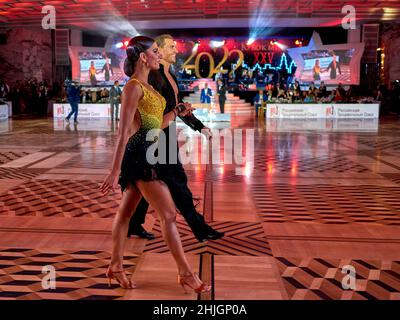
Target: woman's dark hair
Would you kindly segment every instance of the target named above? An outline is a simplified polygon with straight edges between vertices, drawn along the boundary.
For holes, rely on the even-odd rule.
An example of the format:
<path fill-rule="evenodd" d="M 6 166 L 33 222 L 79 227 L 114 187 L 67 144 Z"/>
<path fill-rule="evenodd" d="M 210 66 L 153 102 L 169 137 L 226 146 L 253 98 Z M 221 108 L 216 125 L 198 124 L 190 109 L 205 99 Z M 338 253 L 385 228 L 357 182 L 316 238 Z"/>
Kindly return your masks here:
<path fill-rule="evenodd" d="M 130 40 L 126 50 L 127 56 L 124 63 L 124 71 L 127 76 L 130 77 L 132 76 L 135 70 L 135 65 L 139 58 L 140 53 L 144 52 L 152 46 L 155 41 L 154 39 L 144 36 L 136 36 Z"/>

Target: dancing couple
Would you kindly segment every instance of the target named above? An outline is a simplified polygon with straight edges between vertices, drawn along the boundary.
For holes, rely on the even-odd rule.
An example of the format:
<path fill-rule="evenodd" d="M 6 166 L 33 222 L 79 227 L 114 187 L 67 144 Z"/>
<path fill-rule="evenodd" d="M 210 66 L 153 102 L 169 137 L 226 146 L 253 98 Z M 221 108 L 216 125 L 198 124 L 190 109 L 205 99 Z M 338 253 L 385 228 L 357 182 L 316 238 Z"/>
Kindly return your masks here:
<path fill-rule="evenodd" d="M 115 279 L 122 287 L 128 289 L 136 287 L 126 275 L 123 269 L 123 257 L 125 241 L 131 230 L 134 235 L 139 230 L 138 236 L 148 237 L 148 233 L 140 225 L 149 204 L 156 210 L 160 218 L 163 237 L 173 256 L 178 268 L 178 280 L 182 287 L 188 286 L 198 293 L 210 291 L 211 287 L 200 280 L 197 274 L 193 272 L 185 256 L 180 237 L 176 224 L 176 208 L 184 217 L 199 241 L 221 238 L 224 234 L 216 231 L 206 224 L 203 217 L 195 210 L 192 194 L 187 186 L 187 179 L 181 163 L 173 164 L 150 164 L 146 158 L 147 151 L 157 140 L 156 136 L 153 141 L 146 141 L 147 133 L 153 129 L 163 129 L 166 133 L 169 125 L 179 116 L 193 129 L 201 131 L 210 136 L 210 130 L 191 114 L 192 110 L 190 104 L 178 103 L 178 88 L 175 77 L 170 72 L 171 63 L 175 63 L 176 47 L 172 37 L 165 35 L 157 38 L 157 42 L 150 38 L 142 36 L 132 38 L 127 48 L 127 58 L 125 62 L 124 71 L 130 78 L 123 90 L 119 134 L 111 172 L 100 187 L 104 194 L 115 190 L 119 183 L 123 192 L 121 203 L 114 221 L 112 233 L 113 243 L 111 262 L 107 272 L 109 280 Z M 135 222 L 136 213 L 141 213 L 141 218 Z"/>

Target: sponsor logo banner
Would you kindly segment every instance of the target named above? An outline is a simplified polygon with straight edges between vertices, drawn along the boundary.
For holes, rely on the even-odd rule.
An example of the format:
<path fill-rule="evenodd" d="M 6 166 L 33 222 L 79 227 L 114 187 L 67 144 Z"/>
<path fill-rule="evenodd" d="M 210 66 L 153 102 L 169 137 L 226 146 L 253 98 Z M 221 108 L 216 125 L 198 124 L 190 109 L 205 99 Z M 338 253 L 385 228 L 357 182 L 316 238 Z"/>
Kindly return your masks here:
<path fill-rule="evenodd" d="M 106 118 L 111 117 L 110 112 L 110 104 L 79 104 L 78 111 L 78 118 Z M 68 104 L 54 104 L 53 108 L 53 112 L 54 118 L 64 118 L 68 115 L 71 110 L 71 106 Z"/>
<path fill-rule="evenodd" d="M 276 118 L 285 119 L 308 119 L 327 118 L 350 119 L 374 119 L 379 117 L 379 104 L 275 104 L 267 104 L 267 110 L 266 117 L 272 119 Z"/>

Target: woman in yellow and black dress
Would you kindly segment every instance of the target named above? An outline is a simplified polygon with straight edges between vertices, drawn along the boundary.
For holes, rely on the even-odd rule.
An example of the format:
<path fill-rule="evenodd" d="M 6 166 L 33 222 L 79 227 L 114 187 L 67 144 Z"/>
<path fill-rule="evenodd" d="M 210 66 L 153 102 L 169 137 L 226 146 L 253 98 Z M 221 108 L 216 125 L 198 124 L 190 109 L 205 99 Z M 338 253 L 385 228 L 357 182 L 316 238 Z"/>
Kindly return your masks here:
<path fill-rule="evenodd" d="M 119 183 L 123 192 L 121 203 L 113 224 L 113 246 L 111 262 L 106 274 L 110 281 L 114 279 L 124 288 L 131 289 L 136 287 L 126 275 L 123 269 L 123 258 L 125 241 L 128 230 L 129 221 L 139 202 L 143 196 L 160 216 L 163 236 L 176 262 L 178 269 L 178 279 L 183 288 L 188 285 L 197 293 L 210 291 L 211 287 L 202 282 L 197 274 L 193 272 L 185 256 L 180 237 L 176 224 L 176 208 L 166 184 L 160 180 L 158 165 L 149 162 L 147 156 L 148 150 L 158 143 L 158 135 L 152 135 L 154 139 L 149 139 L 149 134 L 166 127 L 169 121 L 174 120 L 178 114 L 184 116 L 192 110 L 189 105 L 179 105 L 169 113 L 162 115 L 167 101 L 147 83 L 150 70 L 159 70 L 161 56 L 153 39 L 142 36 L 138 36 L 131 39 L 127 48 L 127 58 L 125 62 L 125 73 L 131 77 L 125 87 L 121 97 L 121 112 L 119 134 L 111 172 L 104 181 L 101 190 L 105 193 L 116 188 Z"/>

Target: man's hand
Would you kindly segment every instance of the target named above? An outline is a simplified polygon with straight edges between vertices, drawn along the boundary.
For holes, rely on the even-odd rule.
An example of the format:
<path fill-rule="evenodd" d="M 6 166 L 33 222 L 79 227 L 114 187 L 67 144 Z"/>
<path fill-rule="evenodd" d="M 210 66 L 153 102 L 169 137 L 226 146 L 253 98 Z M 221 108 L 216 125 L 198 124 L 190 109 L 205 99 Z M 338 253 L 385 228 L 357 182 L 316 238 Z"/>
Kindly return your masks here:
<path fill-rule="evenodd" d="M 186 116 L 192 114 L 193 110 L 195 110 L 195 108 L 192 108 L 191 104 L 189 103 L 181 103 L 177 105 L 177 107 L 180 106 L 180 108 L 184 107 L 184 109 L 180 112 L 177 114 L 180 116 Z"/>
<path fill-rule="evenodd" d="M 201 131 L 201 132 L 206 138 L 211 139 L 212 137 L 212 132 L 210 128 L 206 127 L 204 127 Z"/>

